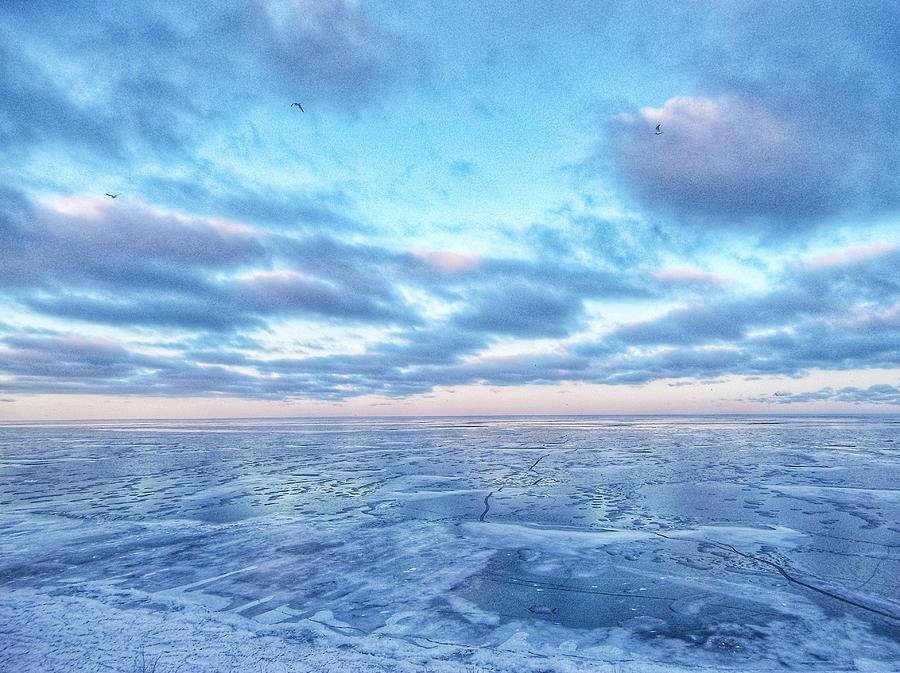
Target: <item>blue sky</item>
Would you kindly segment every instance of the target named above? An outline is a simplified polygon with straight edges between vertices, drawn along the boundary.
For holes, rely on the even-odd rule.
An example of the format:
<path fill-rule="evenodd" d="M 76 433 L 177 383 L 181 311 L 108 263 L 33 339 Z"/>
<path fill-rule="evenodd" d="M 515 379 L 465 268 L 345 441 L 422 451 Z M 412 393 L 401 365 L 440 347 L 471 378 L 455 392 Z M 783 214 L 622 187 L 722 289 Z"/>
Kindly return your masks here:
<path fill-rule="evenodd" d="M 0 418 L 331 414 L 578 413 L 762 411 L 897 411 L 900 407 L 900 158 L 895 112 L 900 106 L 900 6 L 887 2 L 463 3 L 272 0 L 182 3 L 43 2 L 3 2 L 0 19 Z"/>

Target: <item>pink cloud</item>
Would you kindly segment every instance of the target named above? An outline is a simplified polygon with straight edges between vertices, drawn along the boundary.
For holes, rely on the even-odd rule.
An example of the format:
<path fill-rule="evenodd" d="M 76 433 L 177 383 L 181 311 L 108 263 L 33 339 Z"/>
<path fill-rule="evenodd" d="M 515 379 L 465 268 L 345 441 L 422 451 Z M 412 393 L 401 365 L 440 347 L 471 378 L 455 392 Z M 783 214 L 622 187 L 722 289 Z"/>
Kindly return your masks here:
<path fill-rule="evenodd" d="M 811 269 L 822 268 L 828 268 L 850 264 L 875 257 L 897 250 L 899 246 L 880 242 L 875 243 L 828 251 L 807 258 L 801 262 L 801 266 Z"/>
<path fill-rule="evenodd" d="M 92 219 L 97 218 L 104 214 L 108 207 L 109 197 L 98 198 L 93 196 L 79 195 L 68 195 L 64 196 L 53 196 L 44 200 L 45 205 L 60 214 L 73 217 Z"/>
<path fill-rule="evenodd" d="M 453 275 L 470 272 L 478 268 L 482 262 L 482 257 L 476 253 L 443 251 L 414 251 L 412 254 L 434 270 L 444 275 Z"/>

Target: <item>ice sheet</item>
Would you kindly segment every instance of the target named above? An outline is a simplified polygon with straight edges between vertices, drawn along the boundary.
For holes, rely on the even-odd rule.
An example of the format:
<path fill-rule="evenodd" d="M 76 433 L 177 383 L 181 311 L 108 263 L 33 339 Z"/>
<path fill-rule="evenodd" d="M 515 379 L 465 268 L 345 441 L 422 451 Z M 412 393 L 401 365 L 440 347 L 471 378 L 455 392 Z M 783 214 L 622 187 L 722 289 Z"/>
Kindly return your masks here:
<path fill-rule="evenodd" d="M 226 421 L 0 425 L 0 670 L 5 671 L 338 671 L 475 671 L 895 670 L 900 656 L 900 471 L 897 450 L 900 420 L 895 417 L 578 418 Z"/>

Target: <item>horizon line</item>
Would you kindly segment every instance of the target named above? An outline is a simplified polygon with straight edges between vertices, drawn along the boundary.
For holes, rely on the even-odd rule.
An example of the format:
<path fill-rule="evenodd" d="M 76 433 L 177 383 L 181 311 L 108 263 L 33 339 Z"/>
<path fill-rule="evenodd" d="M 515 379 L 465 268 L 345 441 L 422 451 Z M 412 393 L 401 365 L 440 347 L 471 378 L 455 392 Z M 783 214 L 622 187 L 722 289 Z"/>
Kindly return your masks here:
<path fill-rule="evenodd" d="M 34 423 L 96 422 L 207 421 L 264 421 L 306 420 L 427 419 L 466 419 L 519 418 L 641 418 L 752 417 L 817 417 L 900 416 L 900 410 L 883 412 L 868 411 L 850 412 L 833 411 L 827 412 L 753 412 L 631 413 L 513 414 L 458 414 L 424 415 L 409 414 L 401 415 L 307 415 L 281 416 L 161 417 L 85 418 L 43 418 L 21 419 L 0 419 L 0 425 L 8 425 Z"/>

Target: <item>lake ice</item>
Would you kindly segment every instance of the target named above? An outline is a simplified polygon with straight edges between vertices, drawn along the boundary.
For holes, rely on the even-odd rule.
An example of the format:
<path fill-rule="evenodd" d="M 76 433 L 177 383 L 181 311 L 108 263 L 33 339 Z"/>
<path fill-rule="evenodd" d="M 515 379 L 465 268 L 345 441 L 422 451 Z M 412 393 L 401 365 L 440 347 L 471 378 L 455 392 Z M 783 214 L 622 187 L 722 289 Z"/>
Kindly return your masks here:
<path fill-rule="evenodd" d="M 548 671 L 900 671 L 900 417 L 608 417 L 0 423 L 0 671 L 255 672 L 308 671 L 509 672 Z"/>

